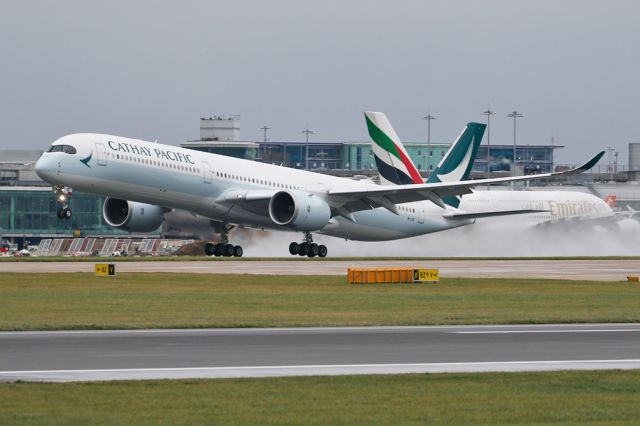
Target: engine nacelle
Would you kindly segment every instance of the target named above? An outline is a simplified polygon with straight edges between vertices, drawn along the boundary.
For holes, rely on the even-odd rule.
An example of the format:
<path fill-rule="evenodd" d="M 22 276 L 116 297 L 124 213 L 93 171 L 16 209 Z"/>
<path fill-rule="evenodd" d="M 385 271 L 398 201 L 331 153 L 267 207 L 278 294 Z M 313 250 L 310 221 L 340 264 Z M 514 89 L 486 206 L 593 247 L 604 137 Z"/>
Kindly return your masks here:
<path fill-rule="evenodd" d="M 103 217 L 106 223 L 110 226 L 116 228 L 124 229 L 130 232 L 138 232 L 142 233 L 155 231 L 161 225 L 164 219 L 164 212 L 162 207 L 136 202 L 112 198 L 106 198 L 103 205 Z"/>
<path fill-rule="evenodd" d="M 308 193 L 300 192 L 280 191 L 273 195 L 269 203 L 269 214 L 274 223 L 281 226 L 285 226 L 296 230 L 307 231 L 312 231 L 321 229 L 327 224 L 331 217 L 331 211 L 329 206 L 326 201 L 317 195 Z"/>

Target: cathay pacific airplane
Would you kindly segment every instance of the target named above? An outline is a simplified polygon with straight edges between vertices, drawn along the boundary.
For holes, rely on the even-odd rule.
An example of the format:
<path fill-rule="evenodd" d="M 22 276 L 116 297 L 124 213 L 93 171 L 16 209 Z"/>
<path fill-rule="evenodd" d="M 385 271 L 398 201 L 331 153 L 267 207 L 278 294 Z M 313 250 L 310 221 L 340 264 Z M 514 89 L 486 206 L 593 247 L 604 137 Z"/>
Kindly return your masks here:
<path fill-rule="evenodd" d="M 239 226 L 303 232 L 302 242 L 290 242 L 290 254 L 310 257 L 327 255 L 327 247 L 313 242 L 312 233 L 319 233 L 351 240 L 382 241 L 411 237 L 473 224 L 476 218 L 542 212 L 536 208 L 476 209 L 469 211 L 455 205 L 458 197 L 471 193 L 475 186 L 581 173 L 591 168 L 603 156 L 601 152 L 581 167 L 558 173 L 466 181 L 471 165 L 467 159 L 473 156 L 484 131 L 484 124 L 470 123 L 450 149 L 434 174 L 440 181 L 423 182 L 384 114 L 366 112 L 365 116 L 371 138 L 383 148 L 375 151 L 377 164 L 385 176 L 396 176 L 400 185 L 382 185 L 175 147 L 141 140 L 102 134 L 73 134 L 57 139 L 37 163 L 35 169 L 40 177 L 51 184 L 61 207 L 57 213 L 60 218 L 72 217 L 68 201 L 70 189 L 106 196 L 103 208 L 104 219 L 110 226 L 133 232 L 151 232 L 161 225 L 164 214 L 173 209 L 182 209 L 222 224 L 220 242 L 205 244 L 206 255 L 243 256 L 243 247 L 229 243 L 227 234 L 232 227 Z"/>

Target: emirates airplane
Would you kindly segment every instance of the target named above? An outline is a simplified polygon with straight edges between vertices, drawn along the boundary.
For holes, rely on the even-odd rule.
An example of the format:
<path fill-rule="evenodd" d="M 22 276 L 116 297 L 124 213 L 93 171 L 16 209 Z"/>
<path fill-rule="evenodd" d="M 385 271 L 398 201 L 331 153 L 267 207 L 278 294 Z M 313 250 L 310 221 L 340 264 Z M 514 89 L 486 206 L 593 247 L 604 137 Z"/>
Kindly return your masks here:
<path fill-rule="evenodd" d="M 327 247 L 313 242 L 312 232 L 351 240 L 382 241 L 412 237 L 472 224 L 477 218 L 518 214 L 543 213 L 547 208 L 508 208 L 496 210 L 474 206 L 473 211 L 460 208 L 459 197 L 473 193 L 472 188 L 476 186 L 582 173 L 594 166 L 605 153 L 601 152 L 584 165 L 564 172 L 470 181 L 466 180 L 485 126 L 470 122 L 452 146 L 428 182 L 424 184 L 384 113 L 366 112 L 365 116 L 378 166 L 388 185 L 382 185 L 186 149 L 135 139 L 103 134 L 72 134 L 56 140 L 37 162 L 35 170 L 41 178 L 51 184 L 61 206 L 57 215 L 62 219 L 71 217 L 69 198 L 72 189 L 105 196 L 103 215 L 107 225 L 133 232 L 151 232 L 161 225 L 164 214 L 174 209 L 181 209 L 220 223 L 221 235 L 219 242 L 205 244 L 206 255 L 243 256 L 243 247 L 228 243 L 228 231 L 235 226 L 303 232 L 302 242 L 290 242 L 290 254 L 310 257 L 327 255 Z"/>
<path fill-rule="evenodd" d="M 610 224 L 618 220 L 623 220 L 635 215 L 636 211 L 617 213 L 613 211 L 609 203 L 591 194 L 574 191 L 491 191 L 477 190 L 463 196 L 442 198 L 445 203 L 466 213 L 499 221 L 514 221 L 523 226 L 580 223 L 597 223 Z M 447 156 L 429 177 L 428 183 L 468 181 L 485 126 L 477 123 L 468 123 L 466 131 L 475 128 L 476 137 L 472 138 L 461 135 L 451 148 Z M 385 141 L 385 135 L 377 134 L 375 125 L 369 124 L 369 129 L 378 166 L 380 180 L 383 185 L 397 185 L 414 182 L 418 184 L 423 182 L 410 159 L 406 158 L 406 168 L 401 173 L 394 167 L 390 167 L 386 159 L 393 161 Z M 383 123 L 396 146 L 403 146 L 383 113 L 367 113 L 373 115 L 377 123 Z M 488 211 L 502 211 L 518 212 L 524 214 L 501 217 L 490 214 L 482 216 L 476 214 Z"/>

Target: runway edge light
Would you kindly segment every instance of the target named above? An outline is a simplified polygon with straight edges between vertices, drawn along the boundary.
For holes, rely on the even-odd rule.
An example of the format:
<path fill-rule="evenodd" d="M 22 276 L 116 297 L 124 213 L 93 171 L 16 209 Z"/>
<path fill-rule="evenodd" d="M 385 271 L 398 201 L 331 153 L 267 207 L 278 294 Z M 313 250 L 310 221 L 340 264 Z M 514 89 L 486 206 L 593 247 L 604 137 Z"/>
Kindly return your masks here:
<path fill-rule="evenodd" d="M 108 264 L 105 263 L 101 264 L 95 264 L 95 275 L 98 276 L 114 276 L 116 275 L 115 264 Z"/>

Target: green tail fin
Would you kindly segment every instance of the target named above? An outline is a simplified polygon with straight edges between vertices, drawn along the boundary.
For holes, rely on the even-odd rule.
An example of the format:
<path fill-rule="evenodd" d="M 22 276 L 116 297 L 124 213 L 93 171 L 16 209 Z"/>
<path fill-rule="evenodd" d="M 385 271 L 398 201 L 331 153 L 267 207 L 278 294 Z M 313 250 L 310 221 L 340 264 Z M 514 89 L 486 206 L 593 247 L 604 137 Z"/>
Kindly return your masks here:
<path fill-rule="evenodd" d="M 427 179 L 427 183 L 450 182 L 456 182 L 469 180 L 470 175 L 476 155 L 484 134 L 485 124 L 470 122 L 465 128 L 436 168 Z M 444 203 L 457 208 L 460 202 L 459 198 L 451 196 L 443 198 Z"/>

